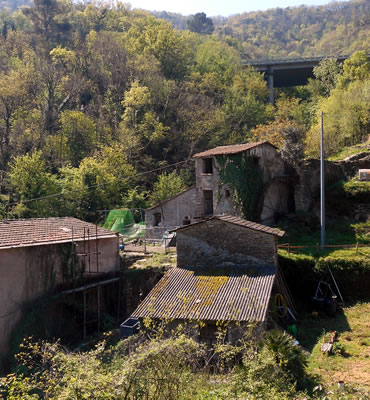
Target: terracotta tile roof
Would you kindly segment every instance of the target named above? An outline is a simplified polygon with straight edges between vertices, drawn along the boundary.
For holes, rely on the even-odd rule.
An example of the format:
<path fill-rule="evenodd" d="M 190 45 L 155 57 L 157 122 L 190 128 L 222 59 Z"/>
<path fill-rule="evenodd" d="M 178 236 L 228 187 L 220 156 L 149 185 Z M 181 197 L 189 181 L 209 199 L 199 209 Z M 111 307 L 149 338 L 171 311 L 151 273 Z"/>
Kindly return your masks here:
<path fill-rule="evenodd" d="M 5 248 L 23 247 L 48 244 L 68 242 L 72 241 L 72 228 L 73 230 L 73 237 L 75 241 L 80 241 L 84 239 L 84 228 L 86 239 L 89 230 L 90 237 L 94 239 L 96 236 L 96 227 L 94 224 L 82 221 L 78 219 L 69 217 L 62 218 L 41 218 L 29 219 L 7 220 L 0 220 L 0 249 Z M 116 237 L 116 234 L 104 228 L 98 227 L 97 230 L 98 238 L 103 238 Z"/>
<path fill-rule="evenodd" d="M 197 158 L 208 157 L 219 155 L 235 154 L 249 150 L 263 144 L 267 144 L 273 147 L 276 147 L 267 141 L 262 141 L 260 142 L 248 143 L 242 144 L 223 146 L 219 146 L 209 150 L 207 150 L 203 152 L 197 153 L 193 155 L 193 158 Z"/>
<path fill-rule="evenodd" d="M 264 232 L 270 234 L 280 237 L 284 236 L 285 232 L 277 228 L 274 228 L 243 219 L 238 217 L 227 215 L 221 215 L 217 216 L 213 216 L 191 224 L 180 227 L 173 231 L 178 231 L 187 229 L 195 225 L 200 224 L 213 219 L 217 219 L 226 222 L 230 223 L 251 229 L 258 231 Z"/>
<path fill-rule="evenodd" d="M 237 266 L 224 268 L 216 266 L 212 269 L 174 267 L 169 270 L 132 314 L 133 318 L 183 319 L 217 321 L 261 321 L 265 320 L 276 271 L 276 267 L 271 265 L 253 267 L 247 266 Z"/>

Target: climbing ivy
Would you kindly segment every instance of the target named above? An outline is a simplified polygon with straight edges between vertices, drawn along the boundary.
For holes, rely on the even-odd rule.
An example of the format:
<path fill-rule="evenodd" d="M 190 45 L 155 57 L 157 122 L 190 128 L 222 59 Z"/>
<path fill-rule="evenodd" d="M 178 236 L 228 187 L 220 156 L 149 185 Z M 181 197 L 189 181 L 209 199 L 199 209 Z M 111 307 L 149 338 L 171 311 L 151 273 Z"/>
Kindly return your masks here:
<path fill-rule="evenodd" d="M 230 195 L 234 203 L 240 210 L 246 219 L 256 221 L 260 215 L 262 204 L 261 200 L 264 189 L 263 175 L 263 171 L 255 161 L 255 158 L 245 153 L 224 156 L 220 155 L 216 156 L 217 166 L 221 183 L 227 186 L 230 191 Z"/>

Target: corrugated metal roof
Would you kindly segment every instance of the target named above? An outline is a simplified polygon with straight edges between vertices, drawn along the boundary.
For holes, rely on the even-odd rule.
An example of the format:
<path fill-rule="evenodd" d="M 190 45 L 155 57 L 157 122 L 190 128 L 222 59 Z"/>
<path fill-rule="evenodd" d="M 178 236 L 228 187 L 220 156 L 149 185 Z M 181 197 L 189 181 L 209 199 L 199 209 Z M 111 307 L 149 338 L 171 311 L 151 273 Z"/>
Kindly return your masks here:
<path fill-rule="evenodd" d="M 277 148 L 267 141 L 261 141 L 259 142 L 249 143 L 233 145 L 221 146 L 198 153 L 194 154 L 192 158 L 196 158 L 209 157 L 219 155 L 236 154 L 256 147 L 263 144 L 267 144 L 275 148 Z"/>
<path fill-rule="evenodd" d="M 216 267 L 211 270 L 199 268 L 186 268 L 174 267 L 168 271 L 134 312 L 131 317 L 138 318 L 179 319 L 218 321 L 247 321 L 256 322 L 265 320 L 276 271 L 275 266 L 271 265 L 253 267 L 239 266 L 225 268 Z"/>
<path fill-rule="evenodd" d="M 86 239 L 89 230 L 90 239 L 95 239 L 96 235 L 96 225 L 75 218 L 67 217 L 61 218 L 39 218 L 29 219 L 7 220 L 0 220 L 0 248 L 7 248 L 22 247 L 68 242 L 72 240 L 72 232 L 74 241 L 80 241 L 84 239 L 84 229 Z M 103 238 L 116 237 L 116 234 L 104 228 L 98 227 L 97 232 L 98 238 Z"/>
<path fill-rule="evenodd" d="M 177 228 L 176 231 L 188 229 L 195 225 L 201 224 L 211 220 L 216 219 L 244 227 L 274 235 L 280 237 L 284 236 L 285 232 L 277 228 L 274 228 L 243 219 L 239 217 L 227 215 L 220 215 L 216 216 L 213 216 L 197 222 Z"/>

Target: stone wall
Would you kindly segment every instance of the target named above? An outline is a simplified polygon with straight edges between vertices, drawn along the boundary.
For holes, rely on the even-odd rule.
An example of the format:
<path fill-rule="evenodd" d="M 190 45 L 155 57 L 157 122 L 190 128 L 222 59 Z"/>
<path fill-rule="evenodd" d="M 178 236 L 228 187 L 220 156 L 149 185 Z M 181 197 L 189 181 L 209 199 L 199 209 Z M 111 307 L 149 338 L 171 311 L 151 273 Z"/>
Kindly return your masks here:
<path fill-rule="evenodd" d="M 6 249 L 0 249 L 0 356 L 0 370 L 3 358 L 9 351 L 9 341 L 13 330 L 23 316 L 23 309 L 31 302 L 49 293 L 59 286 L 69 287 L 73 281 L 73 276 L 79 276 L 88 269 L 88 257 L 75 256 L 75 267 L 76 275 L 72 274 L 72 247 L 70 242 L 61 244 L 45 245 Z M 99 271 L 103 274 L 119 270 L 119 238 L 98 239 L 99 261 Z M 96 271 L 96 255 L 91 255 L 90 264 L 91 271 Z M 76 248 L 76 253 L 83 253 L 83 245 L 79 241 Z M 90 251 L 94 252 L 96 248 L 95 241 L 91 241 Z M 95 280 L 98 275 L 94 274 Z"/>
<path fill-rule="evenodd" d="M 349 157 L 348 157 L 344 160 L 337 163 L 341 167 L 343 172 L 347 178 L 348 179 L 350 179 L 354 177 L 358 177 L 358 173 L 359 169 L 370 169 L 370 154 L 368 153 L 361 153 L 353 156 Z"/>
<path fill-rule="evenodd" d="M 165 231 L 173 229 L 182 225 L 183 220 L 185 216 L 188 216 L 190 222 L 194 222 L 193 220 L 195 216 L 196 206 L 196 188 L 192 187 L 159 205 L 146 210 L 145 212 L 146 232 L 146 238 L 151 239 L 160 239 Z M 156 227 L 154 223 L 155 219 L 154 214 L 159 213 L 161 214 L 161 223 Z"/>
<path fill-rule="evenodd" d="M 277 266 L 277 241 L 276 236 L 214 219 L 188 227 L 177 232 L 177 265 L 181 267 L 194 266 L 206 266 L 211 267 L 234 264 L 256 265 L 269 263 Z"/>
<path fill-rule="evenodd" d="M 295 188 L 295 203 L 296 211 L 307 211 L 311 210 L 314 199 L 319 198 L 320 194 L 320 160 L 306 160 L 300 164 L 297 170 L 299 177 L 299 181 Z M 336 162 L 325 161 L 325 183 L 327 187 L 341 180 L 346 179 L 342 169 L 339 164 L 335 163 Z"/>
<path fill-rule="evenodd" d="M 221 185 L 219 175 L 219 166 L 215 157 L 212 157 L 213 161 L 213 173 L 203 173 L 203 158 L 196 158 L 196 177 L 197 199 L 197 207 L 196 216 L 199 218 L 204 217 L 203 196 L 205 190 L 213 190 L 213 215 L 220 215 L 225 214 L 230 215 L 241 216 L 241 212 L 235 206 L 227 193 L 228 189 L 226 185 Z M 249 155 L 258 159 L 258 165 L 263 171 L 263 179 L 266 186 L 277 178 L 286 175 L 286 166 L 280 155 L 275 148 L 267 144 L 263 144 L 248 151 Z M 262 212 L 262 216 L 266 223 L 272 222 L 273 215 L 277 210 L 281 212 L 287 212 L 290 192 L 285 183 L 279 184 L 275 182 L 275 186 L 280 184 L 280 189 L 273 199 L 270 191 L 264 200 L 263 207 L 261 207 Z M 244 177 L 247 181 L 248 176 Z M 270 206 L 272 201 L 273 207 Z M 274 198 L 278 195 L 278 199 Z"/>

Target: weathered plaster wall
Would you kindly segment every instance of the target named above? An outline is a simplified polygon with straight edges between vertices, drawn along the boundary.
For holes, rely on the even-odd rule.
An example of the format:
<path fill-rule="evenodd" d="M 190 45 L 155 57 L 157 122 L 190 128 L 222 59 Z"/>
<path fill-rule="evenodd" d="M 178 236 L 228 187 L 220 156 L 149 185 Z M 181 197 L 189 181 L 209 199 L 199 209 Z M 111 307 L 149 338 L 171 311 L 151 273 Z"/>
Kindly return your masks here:
<path fill-rule="evenodd" d="M 195 216 L 196 206 L 196 188 L 193 187 L 166 201 L 154 208 L 148 209 L 145 211 L 146 233 L 146 237 L 150 239 L 160 239 L 165 231 L 181 226 L 185 216 L 188 216 L 192 223 Z M 154 226 L 154 213 L 161 213 L 161 221 L 160 226 Z"/>
<path fill-rule="evenodd" d="M 192 266 L 204 266 L 215 267 L 227 263 L 257 265 L 263 263 L 269 263 L 277 265 L 277 240 L 273 235 L 238 226 L 218 220 L 214 219 L 190 227 L 177 232 L 177 265 L 181 267 Z"/>
<path fill-rule="evenodd" d="M 72 277 L 71 266 L 71 253 L 72 247 L 70 243 L 36 246 L 8 249 L 0 249 L 0 369 L 2 362 L 2 358 L 9 352 L 9 344 L 12 332 L 22 317 L 22 309 L 24 305 L 48 293 L 59 285 L 70 285 Z M 118 238 L 98 239 L 99 263 L 99 272 L 104 273 L 116 271 L 119 267 L 119 243 Z M 88 269 L 88 257 L 84 263 L 83 257 L 79 256 L 76 260 L 76 272 L 81 274 L 84 269 Z M 90 265 L 91 271 L 96 271 L 96 255 L 92 255 Z M 77 253 L 83 253 L 83 245 L 80 241 L 76 248 Z M 95 241 L 91 241 L 90 251 L 95 252 Z"/>

